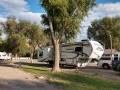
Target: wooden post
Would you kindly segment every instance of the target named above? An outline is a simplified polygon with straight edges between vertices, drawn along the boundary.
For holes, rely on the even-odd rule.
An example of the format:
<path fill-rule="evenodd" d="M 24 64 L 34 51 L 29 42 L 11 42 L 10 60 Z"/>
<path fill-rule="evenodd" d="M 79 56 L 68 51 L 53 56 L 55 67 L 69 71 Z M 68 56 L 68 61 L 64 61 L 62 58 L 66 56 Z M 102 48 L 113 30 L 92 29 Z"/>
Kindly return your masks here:
<path fill-rule="evenodd" d="M 110 36 L 110 40 L 111 50 L 111 55 L 112 59 L 113 59 L 112 55 L 113 57 L 112 46 L 112 37 L 113 36 L 109 35 Z"/>

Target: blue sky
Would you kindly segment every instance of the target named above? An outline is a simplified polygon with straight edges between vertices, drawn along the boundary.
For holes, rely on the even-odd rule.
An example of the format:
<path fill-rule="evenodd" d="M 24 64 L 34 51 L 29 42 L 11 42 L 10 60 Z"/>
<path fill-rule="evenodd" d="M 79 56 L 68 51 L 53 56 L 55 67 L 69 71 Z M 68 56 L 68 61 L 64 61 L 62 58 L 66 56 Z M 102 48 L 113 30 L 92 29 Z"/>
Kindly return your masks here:
<path fill-rule="evenodd" d="M 39 1 L 40 0 L 25 0 L 28 4 L 30 7 L 30 11 L 35 12 L 44 12 L 44 10 L 41 6 L 40 8 Z M 120 2 L 120 0 L 96 0 L 97 5 L 98 4 L 103 3 L 105 4 L 106 3 L 113 3 Z"/>
<path fill-rule="evenodd" d="M 39 0 L 0 0 L 0 20 L 1 22 L 5 22 L 6 21 L 6 17 L 12 15 L 16 16 L 16 18 L 20 18 L 26 20 L 32 21 L 33 22 L 37 22 L 39 25 L 41 21 L 41 17 L 40 16 L 44 13 L 45 13 L 44 9 L 39 5 Z M 87 28 L 93 20 L 102 18 L 106 16 L 112 17 L 116 16 L 120 16 L 120 0 L 96 0 L 97 6 L 98 7 L 94 7 L 93 10 L 90 10 L 87 18 L 86 16 L 84 20 L 81 25 L 85 27 L 81 29 L 81 33 L 78 35 L 77 40 L 83 39 L 87 38 L 86 34 L 87 32 Z"/>
<path fill-rule="evenodd" d="M 24 0 L 28 3 L 29 9 L 29 10 L 35 13 L 36 12 L 40 12 L 41 13 L 45 12 L 43 8 L 41 6 L 40 8 L 39 1 L 40 0 Z M 120 2 L 120 0 L 96 0 L 97 5 L 98 4 L 103 3 L 105 4 L 106 3 L 113 3 Z M 0 13 L 5 12 L 5 9 L 2 7 L 0 7 Z"/>
<path fill-rule="evenodd" d="M 28 2 L 28 4 L 30 7 L 30 11 L 35 12 L 41 12 L 41 13 L 45 12 L 43 8 L 41 6 L 40 8 L 39 0 L 26 0 L 24 1 Z"/>
<path fill-rule="evenodd" d="M 120 2 L 120 0 L 96 0 L 97 5 L 98 4 L 103 3 L 113 3 Z"/>
<path fill-rule="evenodd" d="M 29 6 L 30 6 L 30 10 L 33 12 L 44 12 L 44 9 L 40 7 L 39 2 L 39 0 L 26 0 L 24 1 L 28 2 Z M 105 4 L 106 3 L 113 3 L 120 2 L 120 0 L 96 0 L 97 5 L 98 4 L 103 3 Z"/>

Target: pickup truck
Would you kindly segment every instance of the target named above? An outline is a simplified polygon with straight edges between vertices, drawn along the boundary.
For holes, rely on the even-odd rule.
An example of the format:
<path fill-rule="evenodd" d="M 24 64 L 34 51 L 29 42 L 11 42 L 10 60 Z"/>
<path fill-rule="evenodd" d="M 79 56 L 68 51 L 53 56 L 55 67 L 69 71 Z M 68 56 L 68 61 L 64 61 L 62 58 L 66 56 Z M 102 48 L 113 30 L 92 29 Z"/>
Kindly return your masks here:
<path fill-rule="evenodd" d="M 97 64 L 98 66 L 103 68 L 104 69 L 112 69 L 112 61 L 115 61 L 113 60 L 118 61 L 120 59 L 118 54 L 114 55 L 114 57 L 108 56 L 102 56 L 100 59 L 100 61 L 99 59 Z"/>
<path fill-rule="evenodd" d="M 112 60 L 112 67 L 114 71 L 119 71 L 120 73 L 120 60 Z"/>

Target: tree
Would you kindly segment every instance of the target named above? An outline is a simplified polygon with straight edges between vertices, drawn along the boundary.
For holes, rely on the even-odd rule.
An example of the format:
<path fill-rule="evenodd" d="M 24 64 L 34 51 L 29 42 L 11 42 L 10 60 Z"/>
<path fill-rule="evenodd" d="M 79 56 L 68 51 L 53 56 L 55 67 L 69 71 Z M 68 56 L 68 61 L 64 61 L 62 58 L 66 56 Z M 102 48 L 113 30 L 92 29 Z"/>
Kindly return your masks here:
<path fill-rule="evenodd" d="M 54 59 L 55 57 L 54 64 L 52 70 L 53 72 L 57 72 L 60 71 L 59 66 L 60 57 L 59 46 L 62 38 L 64 37 L 69 39 L 73 39 L 76 38 L 77 34 L 79 33 L 81 22 L 84 18 L 86 16 L 87 16 L 89 9 L 93 7 L 95 5 L 95 1 L 93 0 L 40 0 L 40 5 L 45 9 L 46 13 L 47 14 L 42 15 L 42 22 L 47 28 L 48 26 L 48 30 L 50 30 L 51 38 L 54 49 L 54 54 L 55 52 Z"/>
<path fill-rule="evenodd" d="M 6 22 L 2 23 L 1 24 L 3 28 L 3 30 L 6 34 L 10 36 L 10 35 L 14 34 L 18 34 L 19 33 L 17 25 L 18 24 L 15 16 L 11 16 L 7 17 L 7 18 Z"/>
<path fill-rule="evenodd" d="M 0 45 L 1 45 L 3 41 L 1 37 L 2 35 L 2 29 L 0 29 Z"/>
<path fill-rule="evenodd" d="M 18 23 L 19 23 L 16 19 L 16 17 L 15 16 L 11 16 L 7 18 L 6 22 L 2 23 L 1 23 L 3 31 L 7 34 L 7 37 L 5 38 L 7 38 L 5 43 L 3 44 L 7 44 L 4 46 L 6 46 L 5 50 L 8 52 L 10 52 L 15 55 L 18 56 L 16 55 L 20 54 L 18 55 L 23 54 L 26 52 L 26 46 L 27 48 L 26 43 L 26 41 L 24 36 L 22 32 L 20 31 Z"/>
<path fill-rule="evenodd" d="M 4 40 L 1 38 L 2 34 L 2 27 L 0 30 L 0 50 L 1 52 L 5 50 L 4 45 Z"/>
<path fill-rule="evenodd" d="M 32 63 L 33 56 L 36 50 L 42 46 L 46 45 L 47 41 L 48 42 L 47 38 L 44 33 L 43 30 L 43 28 L 36 23 L 32 23 L 28 21 L 23 20 L 19 20 L 19 25 L 18 23 L 19 28 L 19 32 L 20 30 L 25 36 L 29 45 L 30 51 L 30 55 L 31 61 Z"/>
<path fill-rule="evenodd" d="M 27 45 L 26 44 L 26 40 L 24 36 L 25 35 L 19 34 L 13 34 L 7 38 L 6 43 L 6 50 L 7 52 L 11 52 L 12 54 L 16 56 L 16 60 L 17 59 L 17 55 L 21 55 L 26 53 Z"/>
<path fill-rule="evenodd" d="M 118 49 L 116 50 L 120 50 L 120 42 L 119 44 L 120 40 L 120 17 L 105 17 L 103 18 L 98 20 L 94 20 L 91 24 L 91 26 L 89 26 L 87 34 L 88 34 L 88 38 L 92 38 L 99 41 L 99 42 L 105 46 L 105 48 L 110 48 L 110 34 L 112 36 L 113 48 Z M 96 34 L 97 31 L 98 34 Z"/>
<path fill-rule="evenodd" d="M 43 28 L 42 28 L 35 23 L 29 22 L 31 21 L 22 20 L 18 19 L 20 20 L 16 20 L 15 16 L 12 16 L 8 17 L 6 22 L 1 24 L 3 28 L 3 29 L 7 35 L 6 46 L 7 46 L 6 48 L 9 53 L 10 51 L 16 55 L 19 54 L 19 55 L 23 53 L 24 55 L 24 50 L 26 50 L 25 47 L 26 49 L 26 45 L 30 47 L 31 56 L 31 60 L 32 62 L 32 58 L 34 53 L 37 48 L 46 44 L 47 40 L 47 39 L 43 32 Z"/>
<path fill-rule="evenodd" d="M 36 49 L 38 49 L 38 46 L 40 48 L 42 46 L 46 45 L 47 41 L 47 37 L 44 35 L 43 31 L 44 30 L 35 23 L 31 23 L 30 29 L 27 30 L 27 36 L 26 37 L 28 38 L 28 42 L 30 47 L 31 56 L 29 57 L 31 57 L 31 61 L 32 61 L 33 55 L 34 54 Z"/>

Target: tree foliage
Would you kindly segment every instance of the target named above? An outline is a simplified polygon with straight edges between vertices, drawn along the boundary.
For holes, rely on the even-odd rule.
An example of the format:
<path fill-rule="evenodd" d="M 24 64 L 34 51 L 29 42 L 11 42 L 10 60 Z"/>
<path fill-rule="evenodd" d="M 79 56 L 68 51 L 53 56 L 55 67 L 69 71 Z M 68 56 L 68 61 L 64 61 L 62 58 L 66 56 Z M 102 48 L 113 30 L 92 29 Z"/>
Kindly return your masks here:
<path fill-rule="evenodd" d="M 18 56 L 16 55 L 20 55 L 25 54 L 27 46 L 26 44 L 26 40 L 24 35 L 22 33 L 19 28 L 19 24 L 18 26 L 19 21 L 15 19 L 17 18 L 15 16 L 11 16 L 7 18 L 6 22 L 5 22 L 1 24 L 2 26 L 3 31 L 7 34 L 7 36 L 5 42 L 3 44 L 5 48 L 4 50 L 7 52 L 12 53 L 12 54 Z"/>
<path fill-rule="evenodd" d="M 6 43 L 5 43 L 7 47 L 6 48 L 7 52 L 12 52 L 14 54 L 16 53 L 20 55 L 25 53 L 26 51 L 26 45 L 30 47 L 30 51 L 32 50 L 31 54 L 33 54 L 36 49 L 36 47 L 42 46 L 46 44 L 47 40 L 43 32 L 43 28 L 42 28 L 38 25 L 35 23 L 29 22 L 31 21 L 22 20 L 18 19 L 20 20 L 16 20 L 15 16 L 11 16 L 7 18 L 6 22 L 1 24 L 5 33 L 7 34 L 7 38 Z"/>
<path fill-rule="evenodd" d="M 28 38 L 28 42 L 30 47 L 31 54 L 31 58 L 33 58 L 33 54 L 35 53 L 36 49 L 41 48 L 39 47 L 45 46 L 48 41 L 47 42 L 47 37 L 45 36 L 43 32 L 43 28 L 42 28 L 35 23 L 31 23 L 30 26 L 30 27 L 27 31 L 26 29 L 27 32 L 26 37 Z"/>
<path fill-rule="evenodd" d="M 120 42 L 119 44 L 120 40 L 120 17 L 112 17 L 114 18 L 109 17 L 105 17 L 103 18 L 98 20 L 94 20 L 91 25 L 92 26 L 89 26 L 88 31 L 87 35 L 88 33 L 88 38 L 92 38 L 98 40 L 101 44 L 105 45 L 106 48 L 110 48 L 110 34 L 112 36 L 113 48 L 118 49 L 116 50 L 120 50 Z M 97 31 L 98 34 L 96 34 Z"/>
<path fill-rule="evenodd" d="M 27 45 L 26 44 L 26 40 L 24 36 L 25 35 L 19 34 L 13 34 L 7 38 L 6 43 L 6 48 L 7 52 L 10 52 L 14 54 L 15 55 L 16 54 L 21 55 L 26 53 Z"/>
<path fill-rule="evenodd" d="M 55 62 L 53 68 L 53 72 L 55 72 L 59 71 L 59 60 L 60 62 L 59 45 L 60 43 L 62 38 L 66 38 L 68 40 L 76 38 L 76 37 L 80 30 L 81 21 L 83 20 L 85 16 L 87 16 L 89 9 L 93 7 L 95 5 L 95 1 L 93 0 L 40 0 L 40 5 L 43 6 L 46 12 L 46 14 L 42 15 L 42 22 L 47 28 L 48 26 L 47 30 L 51 31 L 50 32 L 51 37 L 54 48 L 55 54 Z"/>
<path fill-rule="evenodd" d="M 11 17 L 7 17 L 7 19 L 5 23 L 2 23 L 3 28 L 5 33 L 9 35 L 15 34 L 19 33 L 17 26 L 16 16 L 15 18 L 15 16 L 9 16 Z"/>
<path fill-rule="evenodd" d="M 42 20 L 43 18 L 42 22 L 43 24 L 49 27 L 49 18 L 52 22 L 52 25 L 54 30 L 54 34 L 56 38 L 62 37 L 60 36 L 62 35 L 58 33 L 62 32 L 62 34 L 65 38 L 69 39 L 73 39 L 75 38 L 77 34 L 80 30 L 81 21 L 83 20 L 85 16 L 87 16 L 89 9 L 93 7 L 95 4 L 94 0 L 74 0 L 76 1 L 70 0 L 40 0 L 41 4 L 45 9 L 47 14 L 42 15 Z M 51 28 L 46 28 L 49 29 Z M 64 29 L 66 30 L 63 30 Z"/>

